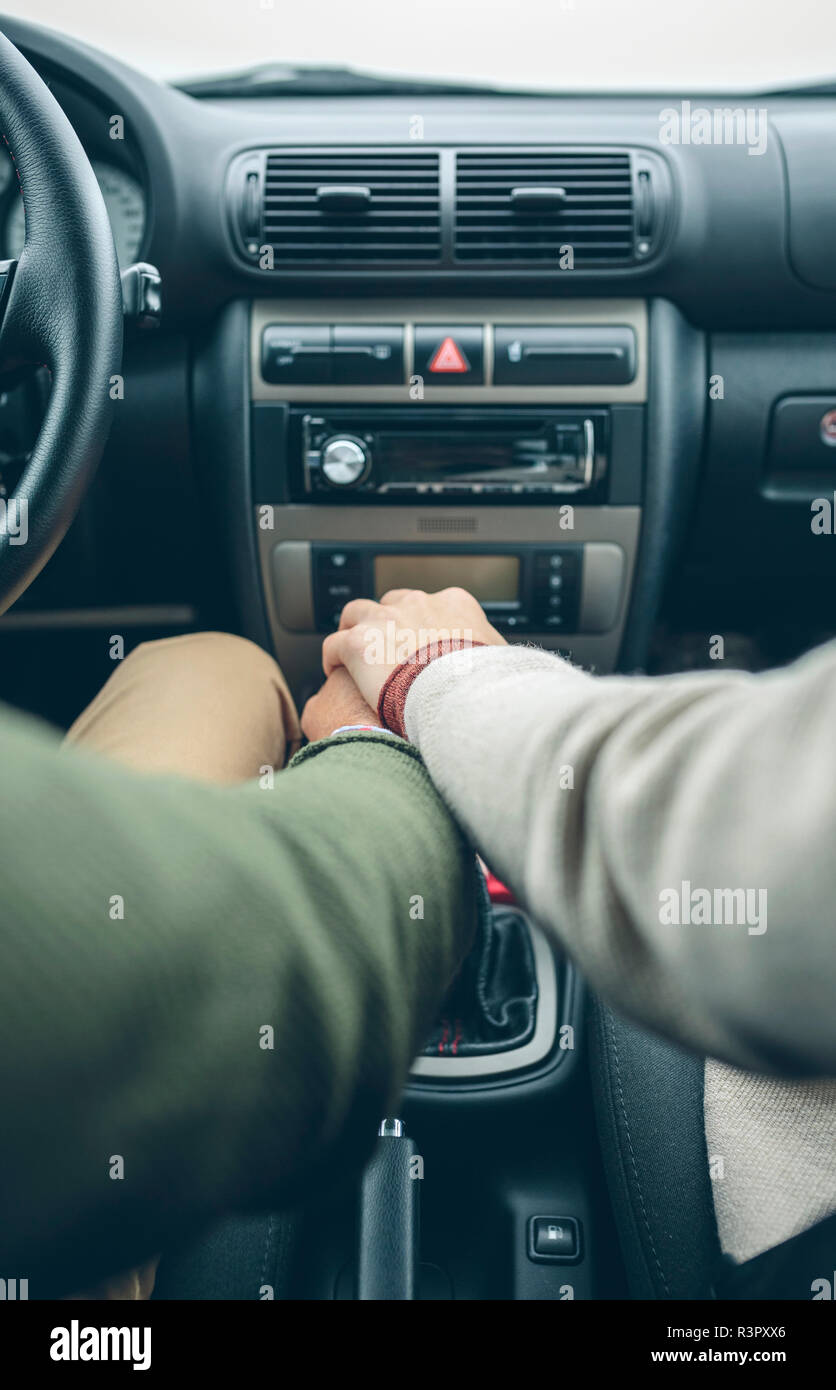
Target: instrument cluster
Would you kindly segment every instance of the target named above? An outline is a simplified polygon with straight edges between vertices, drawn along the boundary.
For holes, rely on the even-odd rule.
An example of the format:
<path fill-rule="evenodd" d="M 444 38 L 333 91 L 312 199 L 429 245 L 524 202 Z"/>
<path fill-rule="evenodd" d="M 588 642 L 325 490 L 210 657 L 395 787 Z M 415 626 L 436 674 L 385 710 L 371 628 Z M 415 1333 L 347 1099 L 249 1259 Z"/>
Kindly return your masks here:
<path fill-rule="evenodd" d="M 139 259 L 146 228 L 146 203 L 144 191 L 138 179 L 128 171 L 107 160 L 93 158 L 91 164 L 102 192 L 111 223 L 120 267 L 124 269 Z M 20 194 L 11 158 L 4 152 L 0 157 L 0 244 L 3 258 L 18 259 L 23 249 L 25 236 L 24 201 Z"/>

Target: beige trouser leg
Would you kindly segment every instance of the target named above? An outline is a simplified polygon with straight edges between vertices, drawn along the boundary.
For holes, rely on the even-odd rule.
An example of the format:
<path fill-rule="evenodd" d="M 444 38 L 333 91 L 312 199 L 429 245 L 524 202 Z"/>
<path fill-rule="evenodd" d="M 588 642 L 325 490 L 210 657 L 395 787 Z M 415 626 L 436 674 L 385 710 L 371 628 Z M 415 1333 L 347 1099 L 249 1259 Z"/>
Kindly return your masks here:
<path fill-rule="evenodd" d="M 202 633 L 143 644 L 119 664 L 103 688 L 70 729 L 67 738 L 138 770 L 178 773 L 202 781 L 233 783 L 255 778 L 263 765 L 279 769 L 298 747 L 302 737 L 297 711 L 281 671 L 271 657 L 252 642 L 228 634 Z"/>
<path fill-rule="evenodd" d="M 236 783 L 256 777 L 265 765 L 279 770 L 298 747 L 302 737 L 298 714 L 286 683 L 275 661 L 254 643 L 225 633 L 201 633 L 144 644 L 119 663 L 103 688 L 70 729 L 66 741 L 81 744 L 139 771 L 177 774 L 214 783 Z M 127 1300 L 150 1298 L 158 1262 L 156 1258 L 137 1270 L 129 1271 L 75 1297 Z"/>

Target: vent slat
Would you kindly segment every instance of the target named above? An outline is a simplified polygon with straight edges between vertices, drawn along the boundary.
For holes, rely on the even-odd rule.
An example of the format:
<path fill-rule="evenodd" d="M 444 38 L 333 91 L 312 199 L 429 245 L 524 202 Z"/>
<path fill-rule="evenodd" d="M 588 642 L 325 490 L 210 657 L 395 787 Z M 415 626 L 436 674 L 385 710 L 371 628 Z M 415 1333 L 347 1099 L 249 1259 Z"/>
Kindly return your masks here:
<path fill-rule="evenodd" d="M 404 238 L 409 241 L 421 241 L 421 245 L 427 245 L 430 239 L 429 233 L 422 237 L 419 232 L 416 236 L 416 229 L 406 226 L 400 226 L 380 230 L 373 239 L 364 231 L 342 228 L 305 232 L 306 239 L 312 239 L 322 244 L 355 241 L 360 245 L 371 244 L 378 246 Z M 287 230 L 278 229 L 275 239 L 276 244 L 287 244 L 298 241 L 300 229 Z"/>
<path fill-rule="evenodd" d="M 474 198 L 482 196 L 508 196 L 512 188 L 520 184 L 526 187 L 526 181 L 518 174 L 516 178 L 493 182 L 465 183 L 461 185 L 458 196 L 462 198 Z M 607 190 L 614 190 L 613 196 L 625 196 L 630 194 L 631 186 L 628 180 L 622 182 L 593 180 L 580 183 L 575 183 L 564 176 L 557 175 L 551 182 L 558 183 L 568 191 L 577 187 L 578 195 L 586 194 L 592 191 L 601 190 L 606 195 Z M 528 180 L 529 185 L 534 186 L 534 180 Z"/>
<path fill-rule="evenodd" d="M 631 264 L 634 258 L 634 215 L 631 155 L 627 152 L 553 149 L 541 151 L 486 151 L 460 152 L 457 157 L 454 255 L 458 261 L 525 264 L 554 260 L 561 246 L 572 245 L 576 267 L 592 263 Z M 567 198 L 553 210 L 514 211 L 512 189 L 541 186 L 564 188 Z"/>
<path fill-rule="evenodd" d="M 558 229 L 550 228 L 526 229 L 522 231 L 506 225 L 470 226 L 462 230 L 462 237 L 481 238 L 487 235 L 496 238 L 504 238 L 522 243 L 527 239 L 535 240 L 549 237 L 556 241 L 565 241 L 569 234 L 580 236 L 589 235 L 596 237 L 605 234 L 611 239 L 619 239 L 628 245 L 632 240 L 632 227 L 606 225 L 602 226 L 570 224 Z"/>
<path fill-rule="evenodd" d="M 269 152 L 266 163 L 262 217 L 262 240 L 273 246 L 280 264 L 323 262 L 332 264 L 376 261 L 431 264 L 441 258 L 441 234 L 439 154 L 422 151 L 288 151 Z M 322 211 L 316 197 L 318 187 L 329 184 L 350 186 L 356 184 L 370 190 L 371 200 L 367 209 Z"/>
<path fill-rule="evenodd" d="M 388 207 L 396 208 L 405 205 L 432 208 L 438 205 L 438 198 L 421 194 L 414 197 L 396 196 L 381 196 L 375 197 L 372 189 L 374 200 L 372 208 L 372 214 L 378 210 L 383 211 Z M 293 208 L 311 213 L 320 211 L 315 195 L 301 197 L 292 195 L 288 196 L 284 194 L 266 195 L 264 204 L 279 208 L 286 207 L 289 211 Z"/>

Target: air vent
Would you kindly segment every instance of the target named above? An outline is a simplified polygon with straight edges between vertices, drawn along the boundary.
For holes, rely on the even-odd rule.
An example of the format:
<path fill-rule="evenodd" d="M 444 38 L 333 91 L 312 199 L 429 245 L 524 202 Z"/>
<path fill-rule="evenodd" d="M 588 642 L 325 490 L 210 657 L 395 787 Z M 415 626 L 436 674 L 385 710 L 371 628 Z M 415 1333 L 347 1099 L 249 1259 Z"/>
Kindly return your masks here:
<path fill-rule="evenodd" d="M 510 149 L 506 151 L 471 151 L 458 153 L 455 218 L 455 255 L 457 262 L 557 266 L 562 261 L 568 266 L 589 267 L 631 264 L 646 253 L 646 248 L 636 249 L 632 160 L 630 151 L 563 149 L 528 151 Z"/>
<path fill-rule="evenodd" d="M 438 153 L 413 150 L 399 151 L 354 150 L 334 152 L 281 150 L 268 153 L 265 167 L 261 243 L 273 246 L 276 266 L 308 264 L 437 263 L 441 254 Z"/>

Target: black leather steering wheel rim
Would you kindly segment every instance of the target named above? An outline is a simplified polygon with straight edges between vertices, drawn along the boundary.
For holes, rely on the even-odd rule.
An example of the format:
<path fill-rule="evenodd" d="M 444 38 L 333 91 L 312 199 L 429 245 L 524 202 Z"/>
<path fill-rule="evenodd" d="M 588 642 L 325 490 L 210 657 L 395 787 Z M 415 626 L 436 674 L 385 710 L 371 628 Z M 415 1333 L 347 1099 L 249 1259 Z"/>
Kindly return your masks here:
<path fill-rule="evenodd" d="M 26 241 L 18 263 L 9 262 L 0 313 L 0 373 L 29 364 L 46 366 L 51 374 L 51 388 L 44 420 L 11 506 L 0 508 L 0 613 L 4 612 L 35 578 L 59 545 L 76 513 L 104 449 L 111 422 L 113 376 L 120 374 L 122 345 L 122 298 L 119 271 L 109 218 L 94 173 L 72 126 L 38 74 L 4 35 L 0 34 L 0 135 L 13 159 L 24 201 Z"/>

